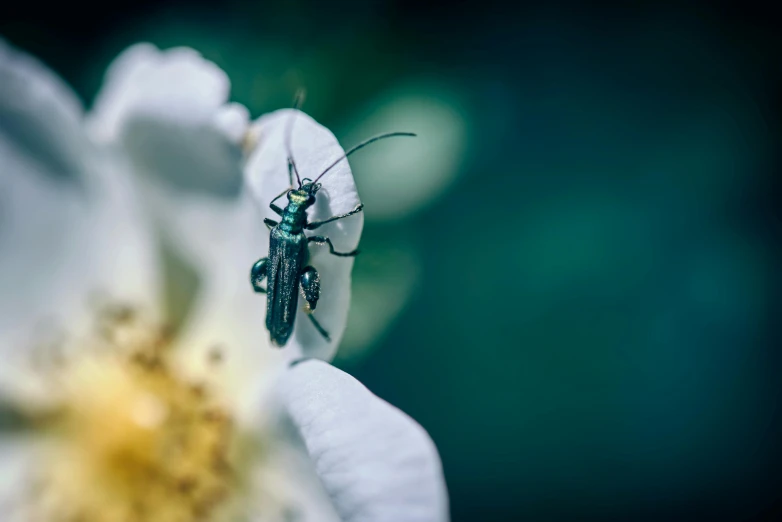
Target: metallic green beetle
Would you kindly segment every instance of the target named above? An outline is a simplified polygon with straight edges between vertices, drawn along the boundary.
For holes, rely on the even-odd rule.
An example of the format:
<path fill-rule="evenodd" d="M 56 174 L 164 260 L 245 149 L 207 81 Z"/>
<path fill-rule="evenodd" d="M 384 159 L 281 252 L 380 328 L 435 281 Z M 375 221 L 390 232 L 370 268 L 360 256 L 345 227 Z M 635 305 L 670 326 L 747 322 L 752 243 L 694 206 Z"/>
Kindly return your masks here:
<path fill-rule="evenodd" d="M 309 265 L 309 243 L 327 244 L 331 254 L 344 257 L 357 256 L 358 250 L 343 252 L 335 251 L 331 240 L 324 236 L 307 236 L 303 231 L 317 229 L 323 225 L 361 212 L 364 207 L 361 203 L 349 212 L 321 221 L 308 222 L 306 211 L 314 204 L 321 185 L 318 181 L 337 164 L 359 149 L 377 140 L 395 136 L 415 136 L 415 134 L 399 132 L 383 134 L 366 140 L 355 146 L 335 161 L 313 180 L 307 178 L 301 179 L 290 151 L 290 131 L 293 119 L 291 119 L 286 144 L 290 187 L 273 199 L 269 207 L 282 218 L 279 222 L 267 218 L 263 221 L 270 230 L 269 255 L 257 261 L 251 268 L 250 279 L 255 292 L 267 294 L 266 326 L 270 333 L 272 343 L 279 347 L 284 346 L 292 333 L 297 309 L 299 288 L 306 302 L 305 311 L 314 326 L 326 340 L 330 341 L 329 334 L 312 315 L 320 296 L 320 278 L 315 268 Z M 273 203 L 287 194 L 288 203 L 283 210 Z M 293 188 L 294 173 L 299 188 Z M 268 279 L 266 289 L 262 285 L 263 279 Z"/>

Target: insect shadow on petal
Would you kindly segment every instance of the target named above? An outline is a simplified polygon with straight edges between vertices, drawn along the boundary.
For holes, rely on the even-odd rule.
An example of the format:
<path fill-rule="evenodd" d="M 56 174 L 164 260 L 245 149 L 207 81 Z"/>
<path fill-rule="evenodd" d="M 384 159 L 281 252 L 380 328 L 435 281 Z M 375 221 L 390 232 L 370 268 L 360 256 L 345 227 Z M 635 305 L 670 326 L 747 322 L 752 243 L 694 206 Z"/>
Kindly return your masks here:
<path fill-rule="evenodd" d="M 313 231 L 326 224 L 357 214 L 363 210 L 363 203 L 348 212 L 320 221 L 308 221 L 307 209 L 316 203 L 316 196 L 321 187 L 320 180 L 334 167 L 353 153 L 370 144 L 382 139 L 399 136 L 416 136 L 408 132 L 394 132 L 382 134 L 367 139 L 356 145 L 334 161 L 313 179 L 301 178 L 291 151 L 291 140 L 297 109 L 287 121 L 285 144 L 290 187 L 271 200 L 269 207 L 281 218 L 279 222 L 265 217 L 264 222 L 270 230 L 269 256 L 260 259 L 251 267 L 250 280 L 255 292 L 267 294 L 266 326 L 274 345 L 281 347 L 287 343 L 293 331 L 300 290 L 306 302 L 305 311 L 312 324 L 327 341 L 331 340 L 327 331 L 322 327 L 313 314 L 320 296 L 320 277 L 316 269 L 310 265 L 309 244 L 328 245 L 330 254 L 342 257 L 355 257 L 359 251 L 337 252 L 328 237 L 317 235 L 306 236 L 305 231 Z M 282 209 L 274 202 L 286 195 L 289 203 Z M 298 109 L 303 98 L 299 93 L 293 108 Z M 268 286 L 262 286 L 265 278 Z"/>

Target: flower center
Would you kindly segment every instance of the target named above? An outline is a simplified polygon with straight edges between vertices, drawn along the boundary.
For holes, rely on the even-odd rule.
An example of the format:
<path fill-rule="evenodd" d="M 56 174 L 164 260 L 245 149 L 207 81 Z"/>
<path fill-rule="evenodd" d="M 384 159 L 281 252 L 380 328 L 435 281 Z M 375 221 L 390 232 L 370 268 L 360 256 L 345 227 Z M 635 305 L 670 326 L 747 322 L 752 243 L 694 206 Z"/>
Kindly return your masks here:
<path fill-rule="evenodd" d="M 229 518 L 242 482 L 237 461 L 238 438 L 229 411 L 213 398 L 207 386 L 190 382 L 177 373 L 164 334 L 154 329 L 138 329 L 138 325 L 114 321 L 103 332 L 101 346 L 67 362 L 57 374 L 58 410 L 49 425 L 46 458 L 35 494 L 35 503 L 44 511 L 42 519 L 57 522 L 166 522 L 221 521 Z"/>

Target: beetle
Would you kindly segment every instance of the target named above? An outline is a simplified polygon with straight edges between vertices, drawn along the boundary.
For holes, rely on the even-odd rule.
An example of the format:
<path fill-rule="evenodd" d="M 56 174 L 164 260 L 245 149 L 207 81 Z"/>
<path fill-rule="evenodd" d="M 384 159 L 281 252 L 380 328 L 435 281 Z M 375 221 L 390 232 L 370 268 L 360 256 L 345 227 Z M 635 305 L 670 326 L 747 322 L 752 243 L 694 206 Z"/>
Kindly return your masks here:
<path fill-rule="evenodd" d="M 301 179 L 291 154 L 290 139 L 295 112 L 288 123 L 286 142 L 287 161 L 290 186 L 271 201 L 269 207 L 281 218 L 279 222 L 265 217 L 264 223 L 270 230 L 269 255 L 255 262 L 250 271 L 250 281 L 255 292 L 267 294 L 266 326 L 273 344 L 278 347 L 284 347 L 293 331 L 298 302 L 298 293 L 301 292 L 306 302 L 304 311 L 321 336 L 329 342 L 331 337 L 312 314 L 320 297 L 320 277 L 316 269 L 309 264 L 309 244 L 328 245 L 330 254 L 342 257 L 355 257 L 359 251 L 337 252 L 328 237 L 317 235 L 306 236 L 305 231 L 315 230 L 324 225 L 357 214 L 363 210 L 363 203 L 348 212 L 320 221 L 308 221 L 307 211 L 316 201 L 316 196 L 321 187 L 319 180 L 334 167 L 353 153 L 375 141 L 396 136 L 416 136 L 408 132 L 392 132 L 372 137 L 356 145 L 332 163 L 314 179 Z M 287 195 L 288 202 L 284 209 L 276 205 L 275 201 Z M 293 180 L 294 174 L 298 185 L 294 187 Z M 263 280 L 267 279 L 267 286 L 263 287 Z"/>

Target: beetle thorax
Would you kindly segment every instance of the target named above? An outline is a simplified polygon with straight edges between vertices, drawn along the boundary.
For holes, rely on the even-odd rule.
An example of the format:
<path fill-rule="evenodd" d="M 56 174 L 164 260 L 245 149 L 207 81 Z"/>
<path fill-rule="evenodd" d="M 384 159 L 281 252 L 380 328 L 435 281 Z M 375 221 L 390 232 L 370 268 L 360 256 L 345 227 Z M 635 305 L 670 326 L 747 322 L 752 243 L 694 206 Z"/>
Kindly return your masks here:
<path fill-rule="evenodd" d="M 305 209 L 315 203 L 315 196 L 308 191 L 304 189 L 299 189 L 297 190 L 291 190 L 288 194 L 288 199 L 290 204 L 294 204 L 298 206 L 303 206 Z"/>
<path fill-rule="evenodd" d="M 293 233 L 300 233 L 307 221 L 306 209 L 315 203 L 315 197 L 305 190 L 291 190 L 288 194 L 289 203 L 284 209 L 281 222 L 281 227 L 288 232 Z"/>

